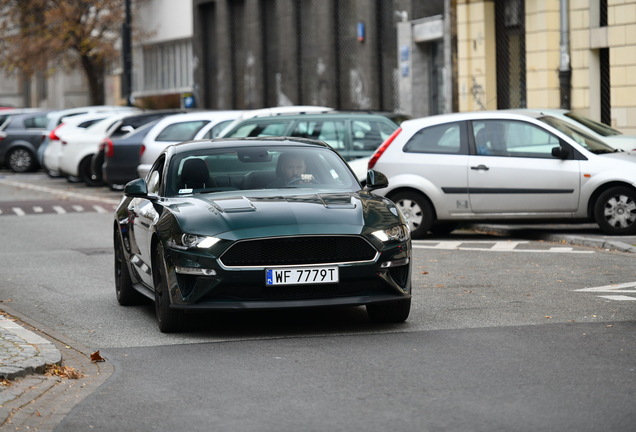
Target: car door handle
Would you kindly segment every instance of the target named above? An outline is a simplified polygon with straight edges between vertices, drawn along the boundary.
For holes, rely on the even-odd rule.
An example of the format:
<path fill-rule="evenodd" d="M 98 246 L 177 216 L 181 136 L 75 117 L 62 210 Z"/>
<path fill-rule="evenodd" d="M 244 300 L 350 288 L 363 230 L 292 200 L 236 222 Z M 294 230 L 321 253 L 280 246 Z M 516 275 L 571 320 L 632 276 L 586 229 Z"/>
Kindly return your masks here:
<path fill-rule="evenodd" d="M 482 164 L 481 164 L 477 166 L 472 166 L 471 169 L 474 170 L 481 170 L 488 171 L 489 169 L 490 168 Z"/>

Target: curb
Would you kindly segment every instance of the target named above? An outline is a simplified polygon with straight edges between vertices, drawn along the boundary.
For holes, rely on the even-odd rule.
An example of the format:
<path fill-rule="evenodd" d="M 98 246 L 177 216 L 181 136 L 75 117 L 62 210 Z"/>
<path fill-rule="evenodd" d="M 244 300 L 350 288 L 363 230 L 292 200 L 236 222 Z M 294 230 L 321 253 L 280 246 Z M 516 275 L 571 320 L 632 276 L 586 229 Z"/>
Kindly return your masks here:
<path fill-rule="evenodd" d="M 47 365 L 62 364 L 62 355 L 53 343 L 19 325 L 15 320 L 3 314 L 0 318 L 0 378 L 9 380 L 35 373 L 43 373 Z"/>
<path fill-rule="evenodd" d="M 477 224 L 467 227 L 470 229 L 477 232 L 497 235 L 508 236 L 512 235 L 535 240 L 541 240 L 559 243 L 564 243 L 581 246 L 591 247 L 630 253 L 636 253 L 636 247 L 618 240 L 610 240 L 602 238 L 595 238 L 583 236 L 567 234 L 560 234 L 538 233 L 534 230 L 523 227 L 516 228 L 504 225 L 494 225 Z"/>

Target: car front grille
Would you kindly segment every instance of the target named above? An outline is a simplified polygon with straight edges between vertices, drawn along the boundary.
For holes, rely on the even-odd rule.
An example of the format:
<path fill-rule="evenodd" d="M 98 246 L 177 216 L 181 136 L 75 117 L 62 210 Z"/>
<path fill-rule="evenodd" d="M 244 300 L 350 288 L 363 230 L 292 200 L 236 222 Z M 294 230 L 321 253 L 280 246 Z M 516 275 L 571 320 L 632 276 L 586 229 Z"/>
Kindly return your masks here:
<path fill-rule="evenodd" d="M 301 236 L 297 237 L 282 237 L 239 241 L 229 248 L 226 252 L 221 255 L 220 260 L 225 267 L 238 267 L 300 265 L 322 264 L 372 261 L 375 257 L 377 252 L 374 247 L 363 238 L 355 236 Z"/>

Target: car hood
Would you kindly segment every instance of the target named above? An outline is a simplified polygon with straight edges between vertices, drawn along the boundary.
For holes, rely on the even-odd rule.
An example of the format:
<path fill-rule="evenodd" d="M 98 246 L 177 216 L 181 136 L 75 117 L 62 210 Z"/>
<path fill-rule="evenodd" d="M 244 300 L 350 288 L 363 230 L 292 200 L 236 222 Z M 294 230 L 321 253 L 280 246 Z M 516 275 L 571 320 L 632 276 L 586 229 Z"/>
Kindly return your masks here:
<path fill-rule="evenodd" d="M 261 196 L 255 195 L 202 194 L 186 198 L 174 199 L 166 206 L 178 221 L 182 231 L 195 234 L 217 236 L 223 234 L 224 239 L 237 239 L 255 237 L 303 234 L 357 234 L 387 226 L 392 220 L 397 224 L 400 220 L 398 212 L 392 203 L 384 198 L 372 194 L 348 192 L 344 193 L 309 193 L 299 193 Z"/>

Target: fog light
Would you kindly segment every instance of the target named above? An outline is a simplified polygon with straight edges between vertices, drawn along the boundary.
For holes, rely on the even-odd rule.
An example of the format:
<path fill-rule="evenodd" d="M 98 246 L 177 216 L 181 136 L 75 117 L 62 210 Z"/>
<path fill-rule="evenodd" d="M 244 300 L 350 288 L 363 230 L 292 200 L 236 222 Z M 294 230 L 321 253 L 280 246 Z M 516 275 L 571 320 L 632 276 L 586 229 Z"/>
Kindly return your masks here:
<path fill-rule="evenodd" d="M 216 270 L 212 269 L 197 268 L 189 267 L 184 267 L 176 266 L 175 271 L 180 274 L 200 276 L 217 276 Z"/>
<path fill-rule="evenodd" d="M 408 257 L 398 260 L 388 261 L 384 262 L 381 264 L 381 268 L 390 268 L 394 267 L 407 265 L 410 261 Z"/>

